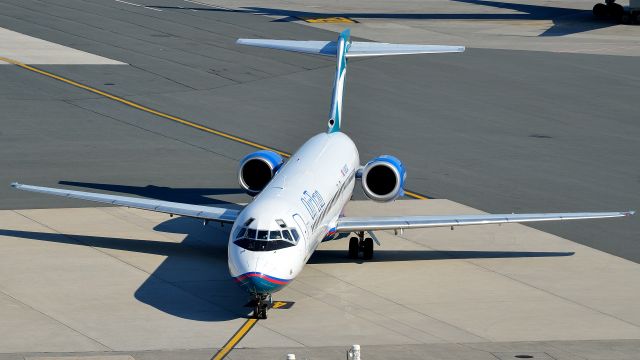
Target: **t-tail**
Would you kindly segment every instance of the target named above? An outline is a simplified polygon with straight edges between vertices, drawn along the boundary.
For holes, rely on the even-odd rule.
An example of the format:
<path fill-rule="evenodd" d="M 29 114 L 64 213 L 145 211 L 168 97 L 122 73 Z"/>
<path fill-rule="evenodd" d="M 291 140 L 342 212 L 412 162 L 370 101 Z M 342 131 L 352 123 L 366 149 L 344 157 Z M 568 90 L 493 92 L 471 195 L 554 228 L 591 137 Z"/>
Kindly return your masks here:
<path fill-rule="evenodd" d="M 238 39 L 237 44 L 282 50 L 336 57 L 336 69 L 327 131 L 330 133 L 340 131 L 342 120 L 341 116 L 343 92 L 348 58 L 355 57 L 396 55 L 421 54 L 446 53 L 462 52 L 466 49 L 462 46 L 427 45 L 407 44 L 395 44 L 371 42 L 355 42 L 350 40 L 350 30 L 346 29 L 341 33 L 336 41 L 305 41 L 258 39 Z"/>

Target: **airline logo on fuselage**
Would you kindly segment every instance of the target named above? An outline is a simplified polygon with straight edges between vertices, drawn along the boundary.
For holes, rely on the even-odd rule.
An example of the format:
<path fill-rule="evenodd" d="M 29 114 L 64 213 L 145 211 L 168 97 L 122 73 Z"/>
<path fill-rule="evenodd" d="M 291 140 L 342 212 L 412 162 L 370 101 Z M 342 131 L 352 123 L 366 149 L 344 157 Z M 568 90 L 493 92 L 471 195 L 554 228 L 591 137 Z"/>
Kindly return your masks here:
<path fill-rule="evenodd" d="M 349 169 L 347 165 L 346 163 L 341 169 L 341 173 L 344 178 L 347 175 L 349 171 Z"/>
<path fill-rule="evenodd" d="M 305 190 L 302 195 L 301 201 L 309 213 L 312 219 L 316 219 L 319 213 L 322 211 L 326 204 L 320 193 L 316 190 L 311 193 Z"/>

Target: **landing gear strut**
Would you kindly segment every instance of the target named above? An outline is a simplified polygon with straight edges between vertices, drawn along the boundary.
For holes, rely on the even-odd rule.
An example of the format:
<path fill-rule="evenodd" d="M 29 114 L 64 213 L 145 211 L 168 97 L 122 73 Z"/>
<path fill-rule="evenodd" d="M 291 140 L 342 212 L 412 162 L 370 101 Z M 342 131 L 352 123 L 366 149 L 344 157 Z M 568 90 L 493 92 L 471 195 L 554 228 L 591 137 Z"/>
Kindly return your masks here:
<path fill-rule="evenodd" d="M 362 258 L 366 260 L 372 259 L 373 255 L 373 239 L 364 236 L 365 233 L 362 231 L 356 233 L 357 237 L 351 237 L 349 243 L 348 257 L 352 259 L 357 259 L 361 250 L 362 252 Z"/>
<path fill-rule="evenodd" d="M 252 316 L 257 319 L 267 319 L 267 309 L 271 306 L 272 302 L 272 298 L 270 294 L 252 294 L 251 302 L 253 306 L 254 310 Z"/>

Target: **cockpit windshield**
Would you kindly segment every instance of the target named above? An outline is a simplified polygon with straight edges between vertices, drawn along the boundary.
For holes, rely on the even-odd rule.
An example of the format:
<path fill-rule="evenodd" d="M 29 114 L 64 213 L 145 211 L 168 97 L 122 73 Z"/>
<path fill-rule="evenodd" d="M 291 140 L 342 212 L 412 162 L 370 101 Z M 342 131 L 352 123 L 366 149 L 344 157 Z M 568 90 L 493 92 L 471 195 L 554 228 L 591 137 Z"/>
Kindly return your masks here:
<path fill-rule="evenodd" d="M 278 230 L 266 230 L 252 229 L 243 227 L 236 233 L 234 244 L 251 251 L 272 251 L 294 246 L 299 242 L 299 234 L 295 228 L 285 228 Z"/>

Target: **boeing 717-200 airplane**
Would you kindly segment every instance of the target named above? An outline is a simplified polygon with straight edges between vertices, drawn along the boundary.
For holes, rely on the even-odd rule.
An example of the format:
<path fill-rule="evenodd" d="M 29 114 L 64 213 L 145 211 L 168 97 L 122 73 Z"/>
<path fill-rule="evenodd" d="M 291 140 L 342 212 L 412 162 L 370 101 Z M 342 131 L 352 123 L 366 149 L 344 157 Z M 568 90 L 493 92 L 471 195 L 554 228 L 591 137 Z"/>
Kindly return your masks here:
<path fill-rule="evenodd" d="M 345 29 L 335 41 L 298 41 L 255 39 L 239 39 L 238 44 L 337 57 L 337 64 L 327 131 L 310 138 L 286 162 L 277 152 L 261 150 L 248 155 L 241 160 L 238 174 L 240 186 L 255 198 L 241 210 L 236 210 L 156 200 L 92 193 L 19 184 L 11 184 L 17 189 L 111 204 L 232 224 L 228 247 L 228 266 L 232 278 L 250 294 L 255 318 L 266 318 L 272 294 L 282 289 L 296 278 L 321 242 L 354 233 L 349 242 L 348 257 L 371 259 L 373 254 L 374 231 L 450 226 L 619 217 L 633 214 L 633 212 L 603 212 L 419 216 L 351 217 L 341 215 L 357 181 L 361 183 L 364 193 L 372 200 L 382 202 L 392 201 L 403 195 L 406 171 L 399 159 L 390 155 L 381 155 L 362 165 L 354 142 L 340 130 L 342 122 L 341 116 L 342 96 L 348 57 L 353 57 L 432 53 L 464 52 L 464 47 L 454 46 L 395 44 L 350 41 L 350 31 Z"/>

